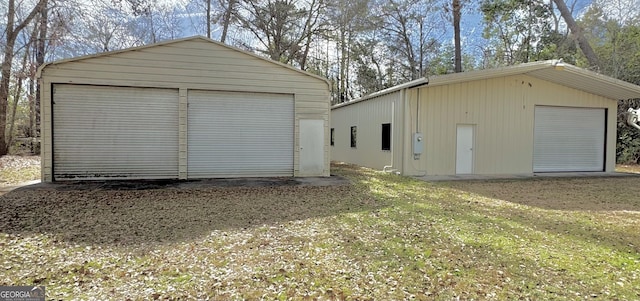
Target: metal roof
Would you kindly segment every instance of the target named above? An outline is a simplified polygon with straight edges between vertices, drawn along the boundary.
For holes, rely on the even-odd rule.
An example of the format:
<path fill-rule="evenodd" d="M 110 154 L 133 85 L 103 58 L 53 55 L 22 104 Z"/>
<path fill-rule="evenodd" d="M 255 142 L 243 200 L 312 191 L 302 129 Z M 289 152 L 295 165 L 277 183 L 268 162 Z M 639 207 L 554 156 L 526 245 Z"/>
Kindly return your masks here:
<path fill-rule="evenodd" d="M 422 78 L 415 80 L 402 84 L 385 89 L 365 96 L 361 98 L 337 104 L 331 107 L 332 109 L 353 104 L 359 102 L 363 101 L 380 96 L 386 95 L 395 92 L 405 89 L 408 89 L 416 87 L 425 85 L 429 83 L 429 80 L 426 78 Z"/>
<path fill-rule="evenodd" d="M 593 94 L 616 100 L 640 98 L 640 86 L 623 81 L 565 63 L 560 60 L 548 60 L 492 69 L 488 69 L 443 75 L 435 76 L 420 79 L 377 92 L 359 99 L 333 106 L 332 108 L 337 108 L 401 90 L 425 85 L 430 86 L 437 86 L 500 77 L 523 74 Z"/>

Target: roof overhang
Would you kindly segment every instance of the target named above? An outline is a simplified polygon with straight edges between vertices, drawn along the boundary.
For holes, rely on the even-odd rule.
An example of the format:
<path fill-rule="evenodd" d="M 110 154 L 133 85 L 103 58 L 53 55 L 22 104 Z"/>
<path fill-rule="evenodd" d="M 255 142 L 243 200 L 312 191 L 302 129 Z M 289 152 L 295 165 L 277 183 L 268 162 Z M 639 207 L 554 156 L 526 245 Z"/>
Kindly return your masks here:
<path fill-rule="evenodd" d="M 529 63 L 506 67 L 473 71 L 443 75 L 433 76 L 428 79 L 421 79 L 374 93 L 360 99 L 336 105 L 331 108 L 336 108 L 397 91 L 402 89 L 406 89 L 424 85 L 433 86 L 445 85 L 493 78 L 517 75 L 526 75 L 554 83 L 611 99 L 618 100 L 640 98 L 640 86 L 623 81 L 588 70 L 564 63 L 560 60 L 549 60 L 544 61 Z"/>
<path fill-rule="evenodd" d="M 332 109 L 341 107 L 368 100 L 370 99 L 389 94 L 405 89 L 409 89 L 422 86 L 429 84 L 429 79 L 425 78 L 421 78 L 416 80 L 415 80 L 402 84 L 385 89 L 365 96 L 361 98 L 337 104 L 331 107 Z"/>

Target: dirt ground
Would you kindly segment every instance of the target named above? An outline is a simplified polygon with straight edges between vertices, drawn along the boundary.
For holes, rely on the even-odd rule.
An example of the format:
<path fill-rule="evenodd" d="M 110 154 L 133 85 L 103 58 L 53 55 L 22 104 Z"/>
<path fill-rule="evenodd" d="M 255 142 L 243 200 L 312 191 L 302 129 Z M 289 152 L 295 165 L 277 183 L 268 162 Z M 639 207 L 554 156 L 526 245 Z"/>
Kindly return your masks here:
<path fill-rule="evenodd" d="M 635 173 L 640 173 L 640 165 L 634 165 L 618 164 L 616 167 L 616 171 L 618 172 Z"/>
<path fill-rule="evenodd" d="M 640 178 L 634 177 L 626 178 L 589 177 L 585 178 L 553 178 L 498 180 L 449 182 L 444 185 L 464 191 L 516 203 L 550 209 L 595 211 L 608 210 L 640 211 L 640 201 L 630 200 L 621 196 L 630 192 L 640 195 Z M 271 187 L 304 186 L 337 186 L 349 184 L 344 178 L 332 176 L 328 178 L 252 178 L 195 180 L 184 181 L 162 180 L 106 181 L 74 181 L 51 184 L 44 183 L 18 188 L 18 191 L 37 191 L 49 195 L 56 192 L 139 190 L 154 190 L 163 189 L 176 190 L 230 187 Z M 14 185 L 39 178 L 40 156 L 9 156 L 0 157 L 0 196 L 13 189 Z M 617 165 L 616 172 L 640 174 L 640 165 Z"/>
<path fill-rule="evenodd" d="M 329 178 L 329 185 L 315 185 L 288 178 L 183 181 L 107 181 L 42 184 L 19 188 L 0 197 L 0 261 L 4 272 L 0 273 L 0 285 L 29 283 L 45 285 L 51 300 L 129 299 L 134 300 L 485 300 L 574 300 L 595 295 L 607 300 L 635 300 L 637 296 L 639 230 L 638 224 L 640 177 L 480 181 L 430 183 L 357 167 L 333 165 L 333 172 L 341 177 Z M 338 185 L 331 180 L 346 177 L 348 185 Z"/>
<path fill-rule="evenodd" d="M 269 223 L 282 222 L 301 217 L 323 216 L 342 209 L 341 195 L 348 195 L 349 186 L 345 185 L 319 187 L 290 185 L 254 187 L 206 187 L 183 189 L 176 187 L 133 189 L 120 189 L 114 186 L 106 187 L 91 186 L 92 188 L 64 184 L 26 187 L 9 192 L 1 197 L 0 210 L 4 218 L 0 219 L 0 229 L 6 233 L 54 233 L 74 242 L 120 244 L 180 241 L 208 233 L 212 229 L 243 228 Z M 330 203 L 326 203 L 328 194 L 333 196 Z"/>

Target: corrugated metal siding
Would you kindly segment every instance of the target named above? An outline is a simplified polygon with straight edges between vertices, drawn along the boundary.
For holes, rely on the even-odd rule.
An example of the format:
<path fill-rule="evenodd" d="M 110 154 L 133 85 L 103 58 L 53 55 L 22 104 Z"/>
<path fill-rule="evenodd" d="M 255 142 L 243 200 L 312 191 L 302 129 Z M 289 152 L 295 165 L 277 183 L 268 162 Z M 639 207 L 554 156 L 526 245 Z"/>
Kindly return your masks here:
<path fill-rule="evenodd" d="M 330 97 L 327 83 L 321 80 L 223 46 L 201 39 L 193 39 L 174 43 L 112 54 L 47 66 L 42 72 L 42 95 L 43 153 L 43 180 L 51 181 L 52 148 L 48 144 L 53 131 L 47 129 L 46 124 L 51 122 L 49 101 L 51 96 L 46 91 L 47 87 L 54 83 L 74 83 L 83 84 L 181 89 L 232 91 L 285 94 L 294 95 L 295 103 L 295 135 L 299 135 L 298 126 L 298 119 L 320 119 L 326 121 L 324 158 L 325 167 L 321 176 L 329 176 L 329 115 Z M 299 138 L 294 140 L 294 174 L 299 173 Z"/>
<path fill-rule="evenodd" d="M 267 176 L 293 176 L 294 103 L 291 95 L 255 93 L 241 93 L 210 91 L 197 91 L 191 90 L 188 94 L 188 178 Z"/>
<path fill-rule="evenodd" d="M 403 107 L 401 99 L 402 91 L 391 93 L 351 105 L 336 108 L 332 110 L 331 126 L 334 130 L 335 145 L 331 147 L 331 160 L 351 163 L 372 168 L 379 169 L 391 164 L 393 155 L 393 168 L 399 170 L 401 166 L 402 150 Z M 382 123 L 392 123 L 392 113 L 395 109 L 395 119 L 391 125 L 392 133 L 391 151 L 381 149 L 382 143 Z M 357 148 L 350 147 L 350 126 L 357 126 Z"/>
<path fill-rule="evenodd" d="M 327 96 L 321 100 L 328 102 L 328 86 L 324 81 L 307 76 L 295 71 L 243 53 L 202 40 L 190 40 L 177 43 L 148 48 L 48 66 L 42 74 L 53 81 L 64 81 L 69 80 L 92 84 L 119 85 L 124 81 L 133 86 L 175 87 L 177 84 L 184 88 L 192 89 L 282 93 L 285 89 L 290 93 L 302 94 L 312 96 Z"/>
<path fill-rule="evenodd" d="M 606 163 L 607 171 L 612 171 L 615 165 L 616 101 L 528 76 L 518 75 L 446 85 L 420 88 L 420 105 L 418 110 L 418 89 L 409 90 L 409 121 L 411 132 L 416 131 L 416 124 L 425 137 L 425 152 L 418 161 L 411 158 L 411 138 L 405 139 L 405 174 L 412 175 L 428 174 L 433 175 L 455 175 L 455 154 L 456 124 L 471 124 L 476 125 L 475 167 L 474 174 L 526 174 L 533 173 L 534 107 L 540 105 L 603 108 L 608 108 Z"/>
<path fill-rule="evenodd" d="M 161 178 L 178 178 L 178 91 L 169 89 L 155 89 L 74 85 L 60 84 L 54 86 L 53 97 L 54 134 L 53 138 L 54 152 L 54 176 L 56 180 L 73 179 Z"/>
<path fill-rule="evenodd" d="M 535 106 L 535 119 L 533 165 L 533 172 L 561 172 L 584 171 L 603 171 L 604 166 L 605 146 L 605 109 Z"/>

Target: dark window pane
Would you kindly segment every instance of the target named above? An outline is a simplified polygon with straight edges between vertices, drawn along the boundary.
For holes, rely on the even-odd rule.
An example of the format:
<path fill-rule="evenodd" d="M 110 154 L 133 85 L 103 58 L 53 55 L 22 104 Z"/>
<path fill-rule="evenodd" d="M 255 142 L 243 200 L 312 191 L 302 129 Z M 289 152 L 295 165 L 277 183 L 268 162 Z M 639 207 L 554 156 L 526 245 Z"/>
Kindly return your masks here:
<path fill-rule="evenodd" d="M 334 146 L 334 140 L 335 142 L 334 136 L 335 138 L 334 133 L 334 128 L 331 128 L 330 135 L 330 145 L 333 146 Z"/>
<path fill-rule="evenodd" d="M 385 123 L 387 124 L 382 124 L 382 137 L 381 142 L 382 140 L 382 145 L 381 149 L 384 150 L 391 150 L 391 124 L 389 123 Z"/>
<path fill-rule="evenodd" d="M 357 126 L 352 126 L 351 129 L 351 147 L 354 148 L 356 147 Z"/>

